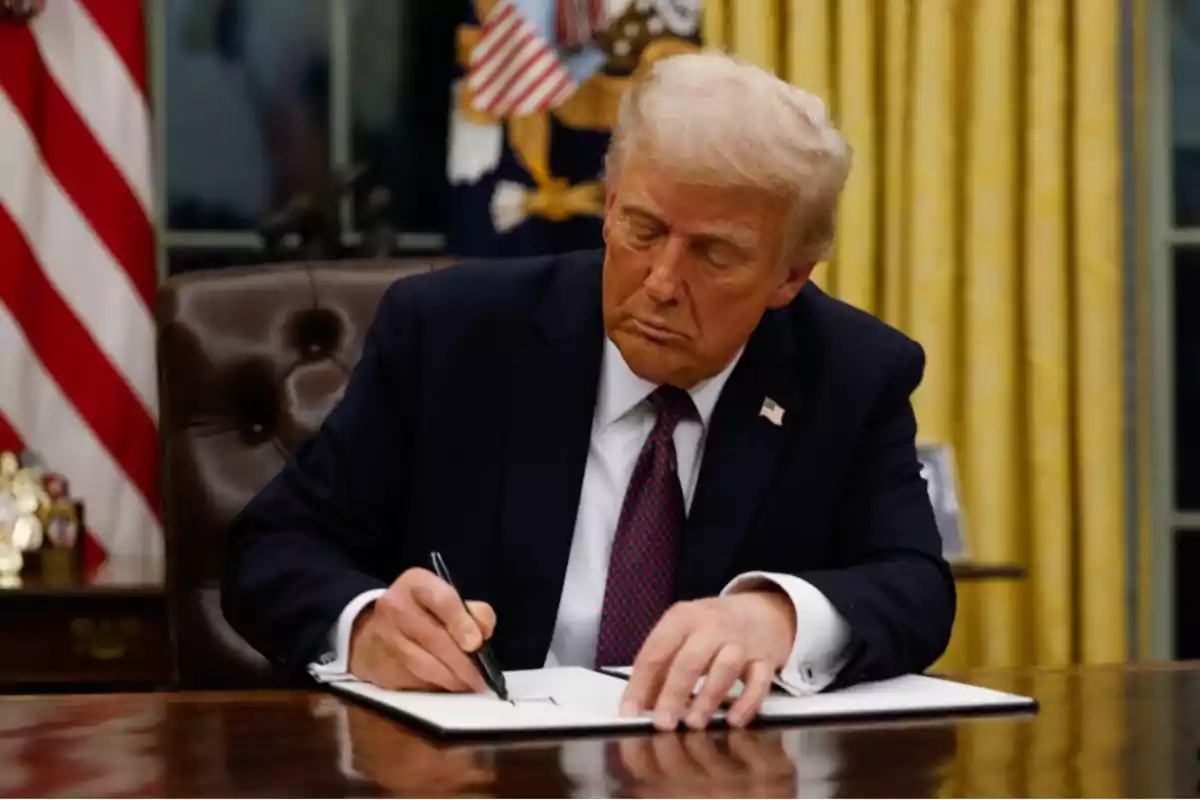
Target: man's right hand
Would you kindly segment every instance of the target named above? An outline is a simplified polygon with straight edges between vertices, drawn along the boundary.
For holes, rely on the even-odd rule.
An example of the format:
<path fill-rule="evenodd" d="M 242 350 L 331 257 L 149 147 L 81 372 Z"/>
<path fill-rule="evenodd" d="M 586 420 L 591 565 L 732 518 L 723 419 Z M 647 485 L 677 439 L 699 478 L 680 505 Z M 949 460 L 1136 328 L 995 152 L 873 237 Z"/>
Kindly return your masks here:
<path fill-rule="evenodd" d="M 480 648 L 483 642 L 491 637 L 495 624 L 495 613 L 488 603 L 472 601 L 467 603 L 470 614 L 454 588 L 429 571 L 414 567 L 405 572 L 356 619 L 350 639 L 349 672 L 360 679 L 388 690 L 407 690 L 486 691 L 486 684 L 468 654 Z"/>

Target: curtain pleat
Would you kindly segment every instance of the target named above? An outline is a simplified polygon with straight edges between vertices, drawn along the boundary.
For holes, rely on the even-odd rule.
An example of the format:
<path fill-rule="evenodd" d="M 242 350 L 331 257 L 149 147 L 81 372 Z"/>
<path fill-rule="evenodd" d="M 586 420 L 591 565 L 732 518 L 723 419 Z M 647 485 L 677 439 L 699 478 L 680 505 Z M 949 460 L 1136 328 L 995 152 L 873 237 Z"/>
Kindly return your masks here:
<path fill-rule="evenodd" d="M 1085 664 L 1119 661 L 1126 659 L 1126 597 L 1124 587 L 1124 506 L 1123 397 L 1120 391 L 1123 369 L 1123 324 L 1121 296 L 1121 175 L 1118 101 L 1120 8 L 1118 0 L 1074 0 L 1072 19 L 1074 57 L 1072 119 L 1074 276 L 1072 321 L 1075 333 L 1075 369 L 1078 382 L 1074 410 L 1078 490 L 1075 499 L 1080 520 L 1076 554 L 1078 561 L 1080 658 Z"/>
<path fill-rule="evenodd" d="M 853 169 L 839 204 L 838 214 L 839 224 L 854 230 L 877 230 L 875 211 L 879 192 L 877 144 L 878 109 L 876 59 L 878 51 L 875 40 L 876 10 L 874 0 L 840 0 L 839 7 L 837 53 L 837 96 L 840 100 L 836 113 L 841 128 L 849 141 L 854 142 Z M 877 312 L 876 292 L 878 265 L 876 259 L 879 241 L 875 236 L 861 237 L 838 237 L 835 241 L 836 293 L 849 302 L 873 313 Z"/>
<path fill-rule="evenodd" d="M 1018 410 L 1019 388 L 1019 262 L 1017 168 L 1018 149 L 1016 88 L 1017 48 L 1017 6 L 1010 0 L 976 0 L 974 14 L 963 31 L 969 42 L 970 63 L 963 65 L 971 86 L 966 96 L 963 218 L 964 256 L 961 262 L 963 338 L 957 377 L 962 383 L 960 447 L 963 474 L 986 478 L 965 483 L 962 501 L 971 511 L 974 557 L 989 563 L 1024 563 L 1026 555 L 1021 531 L 1026 494 L 1019 484 L 1022 473 Z M 1022 662 L 1022 597 L 1013 581 L 993 581 L 981 586 L 975 611 L 980 630 L 989 633 L 977 639 L 981 659 L 990 665 L 1012 666 Z"/>
<path fill-rule="evenodd" d="M 1070 0 L 1040 0 L 1030 6 L 1024 24 L 1027 75 L 1024 86 L 1026 112 L 1023 229 L 1023 289 L 1025 348 L 1025 415 L 1027 428 L 1028 458 L 1023 487 L 1029 501 L 1030 601 L 1039 613 L 1039 623 L 1033 632 L 1033 661 L 1047 665 L 1064 665 L 1073 662 L 1073 626 L 1075 617 L 1072 478 L 1071 431 L 1072 408 L 1070 354 L 1068 171 L 1067 144 L 1068 119 L 1067 6 Z"/>

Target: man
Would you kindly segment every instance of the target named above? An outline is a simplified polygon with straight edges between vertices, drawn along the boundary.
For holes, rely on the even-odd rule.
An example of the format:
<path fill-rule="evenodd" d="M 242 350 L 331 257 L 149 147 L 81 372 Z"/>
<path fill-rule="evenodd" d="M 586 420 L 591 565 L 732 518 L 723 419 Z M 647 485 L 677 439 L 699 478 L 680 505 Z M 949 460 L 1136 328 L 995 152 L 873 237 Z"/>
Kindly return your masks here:
<path fill-rule="evenodd" d="M 817 100 L 758 69 L 704 53 L 664 59 L 638 81 L 624 101 L 608 160 L 604 253 L 463 266 L 396 282 L 384 297 L 343 400 L 316 435 L 246 509 L 236 526 L 223 596 L 226 615 L 242 636 L 282 668 L 346 671 L 389 689 L 484 690 L 467 654 L 490 638 L 501 667 L 631 665 L 622 712 L 651 714 L 660 729 L 705 726 L 738 678 L 744 687 L 727 714 L 734 726 L 749 723 L 773 683 L 796 694 L 923 670 L 943 652 L 951 629 L 956 599 L 915 450 L 915 420 L 909 397 L 923 375 L 923 354 L 918 345 L 869 316 L 828 297 L 807 280 L 832 241 L 835 204 L 848 172 L 849 151 Z M 428 570 L 433 549 L 442 552 L 462 595 Z"/>

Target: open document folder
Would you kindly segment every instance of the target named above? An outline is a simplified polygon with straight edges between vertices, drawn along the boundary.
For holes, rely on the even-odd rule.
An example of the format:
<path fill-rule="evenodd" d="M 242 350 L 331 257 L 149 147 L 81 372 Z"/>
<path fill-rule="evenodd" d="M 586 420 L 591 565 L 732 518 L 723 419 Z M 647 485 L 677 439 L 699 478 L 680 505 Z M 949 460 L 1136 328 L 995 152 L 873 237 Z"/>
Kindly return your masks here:
<path fill-rule="evenodd" d="M 347 676 L 317 677 L 328 689 L 445 736 L 520 735 L 652 728 L 650 716 L 621 717 L 618 706 L 627 683 L 624 677 L 578 667 L 565 667 L 505 672 L 510 700 L 504 701 L 492 693 L 464 694 L 388 691 Z M 758 716 L 758 722 L 811 722 L 849 719 L 992 712 L 1033 711 L 1037 706 L 1035 699 L 927 676 L 912 675 L 804 697 L 776 694 L 768 695 Z M 723 718 L 720 711 L 713 721 Z"/>

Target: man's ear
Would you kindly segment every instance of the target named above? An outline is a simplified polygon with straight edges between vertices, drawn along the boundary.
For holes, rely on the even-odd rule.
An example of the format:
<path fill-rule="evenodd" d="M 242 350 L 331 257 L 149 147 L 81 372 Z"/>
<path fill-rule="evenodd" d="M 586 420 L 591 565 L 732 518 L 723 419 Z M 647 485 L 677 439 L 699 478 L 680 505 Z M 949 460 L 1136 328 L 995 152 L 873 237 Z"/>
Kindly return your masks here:
<path fill-rule="evenodd" d="M 771 309 L 781 308 L 789 304 L 808 281 L 817 263 L 815 262 L 793 264 L 787 267 L 782 281 L 772 293 L 768 300 L 767 307 Z"/>

